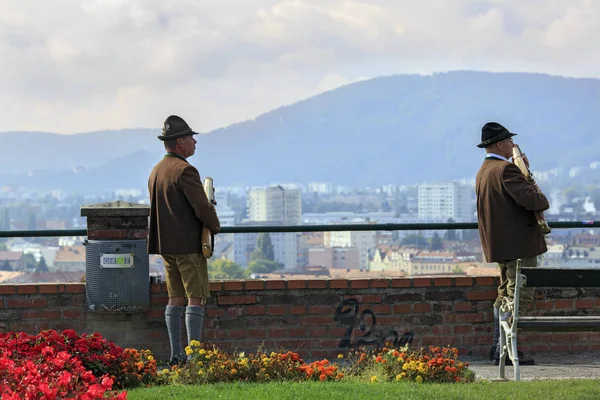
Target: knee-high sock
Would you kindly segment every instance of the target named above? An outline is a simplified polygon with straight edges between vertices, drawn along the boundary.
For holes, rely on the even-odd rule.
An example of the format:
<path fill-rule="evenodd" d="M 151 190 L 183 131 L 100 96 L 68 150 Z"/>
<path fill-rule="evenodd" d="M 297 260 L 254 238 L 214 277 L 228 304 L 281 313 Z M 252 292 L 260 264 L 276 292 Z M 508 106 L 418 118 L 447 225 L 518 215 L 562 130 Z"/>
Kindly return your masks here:
<path fill-rule="evenodd" d="M 183 315 L 183 307 L 167 305 L 165 311 L 165 318 L 170 342 L 171 352 L 171 362 L 176 358 L 179 361 L 183 361 L 184 355 L 181 340 L 181 330 Z"/>
<path fill-rule="evenodd" d="M 188 345 L 193 340 L 201 342 L 202 329 L 203 325 L 204 311 L 204 307 L 200 306 L 187 306 L 186 311 L 185 317 L 186 327 L 188 339 Z"/>

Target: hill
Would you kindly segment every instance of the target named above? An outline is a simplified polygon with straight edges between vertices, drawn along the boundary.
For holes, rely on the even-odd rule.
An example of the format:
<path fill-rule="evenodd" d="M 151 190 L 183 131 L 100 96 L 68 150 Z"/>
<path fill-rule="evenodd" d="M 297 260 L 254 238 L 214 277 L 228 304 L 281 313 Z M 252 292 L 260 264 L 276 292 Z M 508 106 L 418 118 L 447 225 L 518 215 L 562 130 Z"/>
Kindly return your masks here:
<path fill-rule="evenodd" d="M 486 121 L 498 121 L 519 134 L 515 139 L 527 154 L 534 170 L 580 165 L 600 159 L 597 149 L 600 145 L 594 129 L 600 125 L 600 80 L 551 76 L 542 74 L 457 71 L 426 76 L 414 75 L 397 75 L 356 82 L 261 115 L 253 119 L 200 135 L 196 155 L 189 160 L 198 167 L 202 176 L 211 175 L 219 186 L 238 185 L 263 185 L 273 182 L 293 182 L 328 181 L 336 184 L 356 186 L 372 186 L 390 183 L 411 184 L 473 177 L 484 154 L 475 145 L 480 142 L 480 128 Z M 11 149 L 0 161 L 0 184 L 17 183 L 38 187 L 91 190 L 136 187 L 144 188 L 149 171 L 162 154 L 161 143 L 155 138 L 161 131 L 157 129 L 129 129 L 66 135 L 35 132 L 14 132 L 0 133 L 5 148 Z M 88 165 L 87 171 L 76 175 L 72 171 L 74 165 Z M 46 170 L 37 176 L 26 176 L 30 170 Z M 192 122 L 194 117 L 181 115 Z"/>

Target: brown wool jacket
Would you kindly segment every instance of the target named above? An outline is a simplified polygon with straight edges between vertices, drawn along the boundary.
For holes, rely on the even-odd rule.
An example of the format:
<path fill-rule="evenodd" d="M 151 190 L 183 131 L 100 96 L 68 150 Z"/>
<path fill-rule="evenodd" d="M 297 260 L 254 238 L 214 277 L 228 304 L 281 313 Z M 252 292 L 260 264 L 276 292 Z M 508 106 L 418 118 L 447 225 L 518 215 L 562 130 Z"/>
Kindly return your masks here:
<path fill-rule="evenodd" d="M 220 229 L 220 224 L 215 208 L 208 199 L 204 190 L 200 176 L 196 168 L 190 164 L 182 157 L 169 153 L 154 167 L 149 177 L 148 186 L 151 201 L 148 246 L 148 254 L 178 254 L 201 253 L 201 232 L 204 225 L 213 233 L 217 233 Z"/>
<path fill-rule="evenodd" d="M 532 257 L 545 253 L 547 248 L 544 236 L 535 218 L 534 211 L 546 211 L 549 207 L 549 203 L 544 194 L 538 192 L 535 186 L 527 180 L 517 166 L 509 162 L 495 158 L 488 157 L 484 161 L 476 177 L 477 212 L 480 237 L 485 258 L 489 262 L 503 262 L 525 257 Z"/>

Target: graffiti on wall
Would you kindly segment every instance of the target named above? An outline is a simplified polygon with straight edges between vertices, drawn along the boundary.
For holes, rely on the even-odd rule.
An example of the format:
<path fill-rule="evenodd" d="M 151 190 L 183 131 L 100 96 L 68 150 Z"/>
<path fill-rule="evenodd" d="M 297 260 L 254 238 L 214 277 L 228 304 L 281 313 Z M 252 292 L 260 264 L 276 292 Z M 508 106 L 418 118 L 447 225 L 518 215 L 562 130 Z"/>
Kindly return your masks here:
<path fill-rule="evenodd" d="M 359 301 L 354 298 L 349 298 L 340 303 L 336 309 L 334 319 L 339 325 L 347 327 L 345 333 L 338 346 L 341 348 L 348 348 L 356 346 L 367 346 L 372 345 L 381 347 L 387 342 L 393 343 L 396 346 L 403 346 L 412 343 L 414 336 L 414 332 L 409 331 L 400 336 L 396 330 L 388 330 L 378 327 L 375 314 L 371 310 L 366 309 L 359 313 L 360 305 Z M 362 335 L 353 342 L 352 339 L 353 332 L 356 327 L 361 331 Z"/>

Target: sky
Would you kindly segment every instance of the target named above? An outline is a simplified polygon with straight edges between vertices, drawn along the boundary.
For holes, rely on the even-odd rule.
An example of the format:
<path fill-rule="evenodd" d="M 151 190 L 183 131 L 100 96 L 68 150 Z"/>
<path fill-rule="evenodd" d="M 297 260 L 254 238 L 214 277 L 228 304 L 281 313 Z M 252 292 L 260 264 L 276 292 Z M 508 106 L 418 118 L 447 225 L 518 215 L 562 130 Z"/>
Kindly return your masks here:
<path fill-rule="evenodd" d="M 600 0 L 384 0 L 362 1 L 323 0 L 309 1 L 233 0 L 0 0 L 0 131 L 31 130 L 69 134 L 99 130 L 129 128 L 160 128 L 168 115 L 177 113 L 196 131 L 205 132 L 229 125 L 352 82 L 390 74 L 426 74 L 456 70 L 513 71 L 538 72 L 564 76 L 600 78 Z"/>

